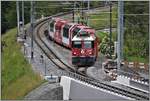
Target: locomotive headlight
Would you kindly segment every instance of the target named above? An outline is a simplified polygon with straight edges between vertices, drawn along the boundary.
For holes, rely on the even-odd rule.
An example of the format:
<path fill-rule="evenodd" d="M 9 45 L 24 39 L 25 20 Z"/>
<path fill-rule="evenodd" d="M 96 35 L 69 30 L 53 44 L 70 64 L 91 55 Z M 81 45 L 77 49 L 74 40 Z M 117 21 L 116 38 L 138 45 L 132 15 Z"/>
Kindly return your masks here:
<path fill-rule="evenodd" d="M 76 52 L 73 52 L 73 55 L 76 55 Z"/>
<path fill-rule="evenodd" d="M 91 55 L 92 55 L 93 51 L 92 53 L 92 50 L 88 50 L 88 54 Z"/>
<path fill-rule="evenodd" d="M 90 56 L 92 53 L 92 51 L 90 51 L 89 54 Z"/>

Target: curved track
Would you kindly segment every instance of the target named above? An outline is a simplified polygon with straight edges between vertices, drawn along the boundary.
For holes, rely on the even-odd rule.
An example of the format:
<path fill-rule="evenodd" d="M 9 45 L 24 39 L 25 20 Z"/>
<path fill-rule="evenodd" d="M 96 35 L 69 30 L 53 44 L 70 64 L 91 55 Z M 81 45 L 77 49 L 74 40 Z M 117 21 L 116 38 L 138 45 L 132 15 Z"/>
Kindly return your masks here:
<path fill-rule="evenodd" d="M 102 82 L 94 79 L 92 78 L 86 77 L 86 75 L 82 73 L 78 72 L 78 73 L 79 74 L 75 73 L 75 69 L 74 68 L 67 65 L 60 59 L 59 58 L 47 45 L 41 37 L 41 34 L 45 34 L 43 33 L 45 32 L 40 29 L 44 26 L 43 25 L 47 23 L 47 21 L 51 19 L 51 17 L 49 17 L 47 18 L 42 20 L 36 23 L 34 36 L 34 40 L 36 43 L 40 48 L 53 63 L 59 68 L 65 71 L 62 72 L 63 75 L 67 75 L 68 76 L 79 80 L 87 83 L 97 87 L 100 88 L 107 90 L 108 90 L 117 94 L 138 100 L 148 100 L 149 98 L 149 94 L 138 90 L 136 90 L 132 88 L 127 89 L 123 89 L 116 87 L 115 87 L 110 84 L 106 82 Z M 69 14 L 67 13 L 64 14 L 62 13 L 59 14 L 54 16 L 62 16 L 66 14 Z"/>
<path fill-rule="evenodd" d="M 37 30 L 36 34 L 37 32 L 37 35 L 34 35 L 35 40 L 38 45 L 42 50 L 54 64 L 61 69 L 66 71 L 69 72 L 75 72 L 75 69 L 74 68 L 69 66 L 62 61 L 54 52 L 50 49 L 41 37 L 42 34 L 44 34 L 43 31 L 41 31 L 42 26 L 46 23 L 48 22 L 44 21 L 41 25 L 40 23 L 39 26 L 38 25 L 36 32 Z M 85 74 L 83 74 L 79 72 L 79 74 L 83 75 Z"/>

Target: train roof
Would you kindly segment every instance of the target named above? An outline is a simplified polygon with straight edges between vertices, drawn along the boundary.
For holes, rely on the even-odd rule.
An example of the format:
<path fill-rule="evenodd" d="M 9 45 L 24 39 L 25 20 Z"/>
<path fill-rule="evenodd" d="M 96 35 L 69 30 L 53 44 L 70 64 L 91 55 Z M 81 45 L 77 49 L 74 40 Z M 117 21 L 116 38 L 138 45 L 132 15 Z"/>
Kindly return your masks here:
<path fill-rule="evenodd" d="M 76 26 L 81 29 L 87 28 L 87 26 L 81 25 L 80 24 Z"/>
<path fill-rule="evenodd" d="M 75 35 L 72 40 L 73 41 L 82 41 L 80 40 L 89 41 L 94 41 L 96 37 L 90 35 L 90 36 L 83 37 L 76 35 Z"/>
<path fill-rule="evenodd" d="M 67 22 L 69 21 L 56 17 L 54 17 L 51 19 L 57 22 L 59 21 L 63 22 Z"/>
<path fill-rule="evenodd" d="M 77 25 L 77 23 L 75 23 L 69 22 L 68 25 L 74 26 L 72 25 Z"/>
<path fill-rule="evenodd" d="M 77 26 L 75 27 L 79 28 L 83 31 L 95 33 L 95 30 L 92 28 L 81 24 L 75 23 L 73 23 L 58 17 L 53 17 L 52 19 L 53 21 L 65 23 L 72 26 Z"/>

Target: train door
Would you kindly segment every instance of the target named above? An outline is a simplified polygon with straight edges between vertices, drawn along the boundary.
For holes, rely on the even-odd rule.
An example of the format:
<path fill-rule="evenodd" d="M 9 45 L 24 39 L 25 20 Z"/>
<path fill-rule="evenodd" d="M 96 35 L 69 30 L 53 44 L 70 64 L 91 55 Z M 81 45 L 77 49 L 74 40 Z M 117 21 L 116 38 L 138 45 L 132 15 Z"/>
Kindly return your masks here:
<path fill-rule="evenodd" d="M 59 21 L 59 22 L 56 23 L 55 28 L 54 38 L 56 42 L 62 44 L 62 40 L 61 31 L 61 27 L 63 23 Z"/>

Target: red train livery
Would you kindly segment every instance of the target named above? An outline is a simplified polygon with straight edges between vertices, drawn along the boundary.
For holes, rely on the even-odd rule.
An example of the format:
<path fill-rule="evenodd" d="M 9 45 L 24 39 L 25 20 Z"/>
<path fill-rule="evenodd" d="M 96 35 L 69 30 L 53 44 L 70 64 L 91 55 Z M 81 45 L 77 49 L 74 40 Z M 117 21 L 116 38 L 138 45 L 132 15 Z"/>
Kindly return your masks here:
<path fill-rule="evenodd" d="M 93 65 L 95 62 L 97 58 L 98 52 L 97 42 L 97 38 L 95 34 L 95 30 L 87 26 L 81 24 L 73 23 L 70 22 L 59 18 L 52 18 L 52 20 L 50 20 L 48 30 L 49 30 L 49 34 L 50 38 L 54 40 L 54 41 L 71 49 L 72 51 L 72 64 L 75 65 L 80 66 Z"/>

